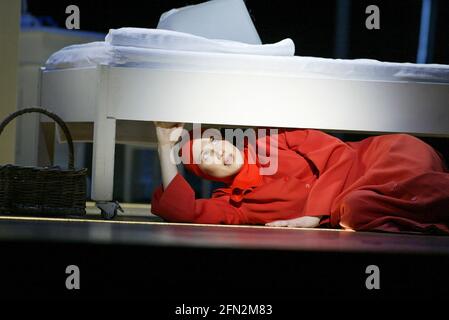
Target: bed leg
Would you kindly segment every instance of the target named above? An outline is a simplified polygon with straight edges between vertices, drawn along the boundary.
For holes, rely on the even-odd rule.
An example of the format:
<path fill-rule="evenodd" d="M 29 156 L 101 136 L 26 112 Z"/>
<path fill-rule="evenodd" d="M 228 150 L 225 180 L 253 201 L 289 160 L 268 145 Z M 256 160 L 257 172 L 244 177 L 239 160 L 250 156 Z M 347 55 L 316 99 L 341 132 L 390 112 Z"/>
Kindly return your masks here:
<path fill-rule="evenodd" d="M 113 201 L 114 166 L 115 150 L 116 121 L 117 120 L 105 117 L 98 117 L 94 125 L 93 153 L 92 174 L 92 199 L 97 203 L 97 207 L 101 210 L 103 218 L 112 219 L 117 213 L 117 209 L 122 211 L 119 203 Z"/>

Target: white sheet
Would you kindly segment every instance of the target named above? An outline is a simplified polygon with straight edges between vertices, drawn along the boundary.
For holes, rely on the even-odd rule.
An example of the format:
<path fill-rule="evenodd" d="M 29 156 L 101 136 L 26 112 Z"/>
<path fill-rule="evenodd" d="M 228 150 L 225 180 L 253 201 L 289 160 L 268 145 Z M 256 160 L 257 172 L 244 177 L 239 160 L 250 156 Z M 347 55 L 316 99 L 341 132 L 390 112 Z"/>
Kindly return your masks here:
<path fill-rule="evenodd" d="M 209 72 L 256 73 L 321 78 L 394 81 L 433 82 L 449 83 L 449 65 L 432 64 L 394 63 L 363 59 L 348 60 L 293 56 L 289 57 L 281 56 L 269 56 L 242 54 L 234 54 L 154 49 L 120 46 L 115 46 L 102 42 L 95 42 L 90 44 L 76 45 L 67 47 L 53 54 L 48 60 L 45 67 L 51 69 L 89 67 L 101 64 L 116 66 L 171 69 L 178 70 L 189 70 Z"/>

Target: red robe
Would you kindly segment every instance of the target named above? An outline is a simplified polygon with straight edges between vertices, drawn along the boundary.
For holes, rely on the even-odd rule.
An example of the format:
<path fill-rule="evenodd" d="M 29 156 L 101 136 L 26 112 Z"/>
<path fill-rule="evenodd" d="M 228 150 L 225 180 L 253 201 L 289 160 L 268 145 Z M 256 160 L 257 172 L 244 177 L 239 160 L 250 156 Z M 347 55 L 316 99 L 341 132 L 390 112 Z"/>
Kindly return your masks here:
<path fill-rule="evenodd" d="M 285 129 L 278 132 L 278 171 L 273 175 L 263 175 L 263 184 L 248 193 L 240 203 L 231 203 L 229 194 L 218 189 L 214 191 L 211 199 L 195 199 L 194 191 L 181 175 L 177 174 L 165 191 L 161 186 L 154 192 L 152 202 L 152 212 L 168 221 L 220 224 L 264 224 L 271 221 L 291 219 L 303 216 L 322 216 L 321 226 L 341 227 L 357 230 L 371 230 L 395 232 L 408 231 L 429 232 L 433 231 L 449 233 L 449 175 L 440 156 L 433 148 L 417 138 L 404 134 L 393 134 L 371 137 L 358 142 L 344 142 L 337 138 L 317 130 Z M 269 139 L 261 138 L 256 142 L 260 145 L 269 143 Z"/>

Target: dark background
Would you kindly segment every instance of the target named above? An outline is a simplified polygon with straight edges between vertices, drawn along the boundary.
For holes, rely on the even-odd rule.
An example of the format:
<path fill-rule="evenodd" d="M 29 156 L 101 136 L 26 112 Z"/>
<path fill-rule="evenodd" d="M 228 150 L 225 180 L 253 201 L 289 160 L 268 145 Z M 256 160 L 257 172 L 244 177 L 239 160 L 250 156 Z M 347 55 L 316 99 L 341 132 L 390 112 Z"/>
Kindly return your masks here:
<path fill-rule="evenodd" d="M 261 38 L 263 43 L 276 42 L 288 37 L 292 38 L 296 45 L 296 55 L 313 56 L 333 58 L 367 58 L 398 62 L 416 62 L 422 1 L 418 0 L 309 0 L 287 1 L 261 0 L 246 0 L 245 2 Z M 132 27 L 155 28 L 162 13 L 176 7 L 199 3 L 205 1 L 167 0 L 128 0 L 124 2 L 97 0 L 58 1 L 42 0 L 29 0 L 28 10 L 32 15 L 51 17 L 57 25 L 64 28 L 66 19 L 65 8 L 72 3 L 80 8 L 81 29 L 107 33 L 109 28 Z M 447 23 L 449 19 L 449 0 L 433 0 L 432 34 L 430 53 L 427 63 L 449 63 L 449 35 Z M 369 30 L 365 28 L 366 7 L 373 4 L 380 8 L 380 30 Z M 348 9 L 348 32 L 346 40 L 338 35 L 340 22 L 337 17 L 339 5 Z M 342 51 L 337 51 L 340 46 L 347 47 Z"/>

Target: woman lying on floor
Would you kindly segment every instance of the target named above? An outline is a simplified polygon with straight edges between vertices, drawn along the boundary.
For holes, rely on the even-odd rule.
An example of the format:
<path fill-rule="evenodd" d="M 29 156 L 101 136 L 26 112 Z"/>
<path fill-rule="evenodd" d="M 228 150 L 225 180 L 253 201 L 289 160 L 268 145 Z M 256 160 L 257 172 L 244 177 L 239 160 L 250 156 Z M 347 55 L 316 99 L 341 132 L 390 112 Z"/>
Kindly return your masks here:
<path fill-rule="evenodd" d="M 257 138 L 255 146 L 248 142 L 240 150 L 228 141 L 202 135 L 195 139 L 189 139 L 181 145 L 179 154 L 185 167 L 202 178 L 223 182 L 228 186 L 214 190 L 211 199 L 195 199 L 195 192 L 178 172 L 172 152 L 183 131 L 182 125 L 156 122 L 158 149 L 161 163 L 162 185 L 153 193 L 152 212 L 168 221 L 219 224 L 263 224 L 276 227 L 301 227 L 306 228 L 323 227 L 342 228 L 363 231 L 449 233 L 449 174 L 441 156 L 430 146 L 419 139 L 407 134 L 393 134 L 370 137 L 358 142 L 346 142 L 317 130 L 297 129 L 279 129 L 276 136 Z M 270 141 L 277 141 L 277 171 L 266 176 L 260 173 L 263 166 L 254 151 L 255 147 L 264 147 L 269 150 Z"/>

